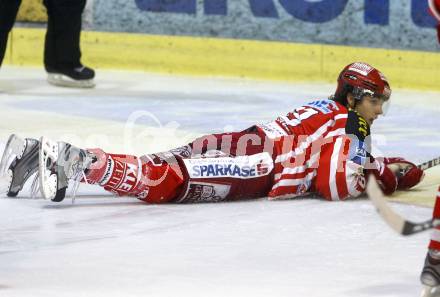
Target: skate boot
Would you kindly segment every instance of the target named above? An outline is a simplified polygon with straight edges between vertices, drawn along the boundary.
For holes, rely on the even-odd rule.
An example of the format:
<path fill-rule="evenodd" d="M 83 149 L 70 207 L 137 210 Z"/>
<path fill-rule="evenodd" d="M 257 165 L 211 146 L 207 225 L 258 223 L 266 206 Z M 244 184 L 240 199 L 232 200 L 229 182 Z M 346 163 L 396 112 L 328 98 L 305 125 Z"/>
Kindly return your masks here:
<path fill-rule="evenodd" d="M 69 184 L 69 180 L 74 180 L 73 197 L 74 198 L 80 182 L 83 178 L 86 182 L 85 172 L 93 160 L 93 156 L 86 151 L 64 142 L 55 142 L 41 136 L 40 142 L 39 165 L 39 184 L 41 193 L 43 198 L 58 202 L 62 201 L 66 195 L 66 190 Z"/>
<path fill-rule="evenodd" d="M 38 140 L 29 138 L 23 139 L 13 134 L 9 138 L 7 143 L 0 163 L 0 190 L 2 193 L 7 192 L 7 196 L 14 197 L 22 190 L 25 183 L 33 173 L 35 173 L 38 169 L 38 156 L 39 144 Z"/>
<path fill-rule="evenodd" d="M 421 281 L 424 286 L 422 293 L 422 297 L 440 296 L 440 251 L 438 250 L 430 249 L 427 254 L 422 272 L 420 278 Z"/>
<path fill-rule="evenodd" d="M 46 70 L 48 74 L 48 82 L 53 85 L 65 87 L 82 88 L 93 88 L 95 85 L 94 81 L 95 73 L 93 69 L 81 65 L 77 67 L 57 69 L 50 67 L 46 66 Z"/>

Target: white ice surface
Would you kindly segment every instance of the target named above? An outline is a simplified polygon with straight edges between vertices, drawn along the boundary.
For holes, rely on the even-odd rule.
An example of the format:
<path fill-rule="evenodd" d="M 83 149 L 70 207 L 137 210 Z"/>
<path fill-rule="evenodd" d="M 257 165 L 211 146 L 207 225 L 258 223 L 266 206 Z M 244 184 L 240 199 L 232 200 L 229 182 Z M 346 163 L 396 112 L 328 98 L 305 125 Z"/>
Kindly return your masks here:
<path fill-rule="evenodd" d="M 81 186 L 75 205 L 68 199 L 59 204 L 26 198 L 29 194 L 28 184 L 18 199 L 0 198 L 0 296 L 286 296 L 329 297 L 352 296 L 417 296 L 420 290 L 419 277 L 429 239 L 429 232 L 407 238 L 398 236 L 381 221 L 370 202 L 364 199 L 337 203 L 308 199 L 272 202 L 262 199 L 239 202 L 191 205 L 148 205 L 133 199 L 107 197 L 102 190 L 89 186 Z M 310 83 L 287 84 L 240 80 L 195 78 L 123 72 L 98 71 L 97 88 L 93 90 L 72 90 L 47 86 L 41 69 L 5 67 L 0 72 L 0 153 L 8 134 L 18 132 L 24 136 L 38 137 L 43 134 L 58 139 L 64 139 L 80 146 L 99 146 L 109 151 L 141 154 L 176 147 L 201 134 L 242 129 L 254 123 L 267 121 L 313 99 L 325 97 L 333 91 L 334 85 Z M 375 149 L 387 155 L 400 155 L 418 162 L 438 156 L 440 143 L 439 126 L 440 93 L 398 90 L 393 93 L 393 104 L 388 115 L 374 123 Z M 396 209 L 416 220 L 429 219 L 432 209 L 393 203 Z M 127 119 L 137 116 L 134 125 L 127 124 Z"/>

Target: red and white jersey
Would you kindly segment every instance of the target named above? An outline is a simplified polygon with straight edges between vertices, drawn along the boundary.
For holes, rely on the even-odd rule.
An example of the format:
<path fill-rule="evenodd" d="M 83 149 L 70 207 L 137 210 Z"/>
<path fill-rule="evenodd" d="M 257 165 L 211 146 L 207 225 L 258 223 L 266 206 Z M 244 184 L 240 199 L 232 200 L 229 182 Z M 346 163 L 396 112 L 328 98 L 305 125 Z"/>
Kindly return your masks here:
<path fill-rule="evenodd" d="M 285 116 L 281 116 L 274 121 L 257 126 L 274 144 L 274 178 L 272 187 L 268 196 L 273 199 L 280 198 L 290 198 L 302 195 L 307 192 L 316 192 L 329 200 L 343 200 L 349 197 L 356 197 L 365 190 L 365 179 L 363 173 L 363 168 L 368 155 L 366 145 L 364 141 L 369 134 L 369 127 L 365 120 L 355 112 L 332 100 L 321 100 L 310 103 L 295 110 Z"/>
<path fill-rule="evenodd" d="M 280 198 L 290 198 L 314 191 L 329 200 L 342 200 L 360 195 L 365 189 L 364 166 L 369 157 L 366 139 L 369 134 L 369 125 L 357 113 L 332 100 L 322 100 L 313 102 L 301 107 L 286 115 L 266 124 L 254 126 L 240 132 L 206 135 L 185 146 L 161 153 L 152 154 L 138 158 L 134 156 L 109 154 L 99 150 L 90 150 L 100 161 L 91 166 L 87 175 L 88 182 L 101 184 L 106 189 L 121 195 L 132 195 L 150 203 L 179 202 L 183 203 L 204 202 L 211 202 L 268 196 L 273 199 Z"/>

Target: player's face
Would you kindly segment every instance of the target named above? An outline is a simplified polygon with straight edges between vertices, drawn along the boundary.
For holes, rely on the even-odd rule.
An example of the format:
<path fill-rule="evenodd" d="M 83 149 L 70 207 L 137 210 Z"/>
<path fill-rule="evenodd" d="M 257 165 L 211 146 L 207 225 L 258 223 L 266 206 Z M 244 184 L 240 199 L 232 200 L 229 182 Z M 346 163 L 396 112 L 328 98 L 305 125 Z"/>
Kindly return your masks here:
<path fill-rule="evenodd" d="M 374 121 L 378 118 L 378 116 L 383 114 L 383 110 L 384 100 L 380 98 L 367 95 L 363 96 L 362 100 L 356 104 L 354 109 L 365 119 L 370 126 L 372 125 Z"/>

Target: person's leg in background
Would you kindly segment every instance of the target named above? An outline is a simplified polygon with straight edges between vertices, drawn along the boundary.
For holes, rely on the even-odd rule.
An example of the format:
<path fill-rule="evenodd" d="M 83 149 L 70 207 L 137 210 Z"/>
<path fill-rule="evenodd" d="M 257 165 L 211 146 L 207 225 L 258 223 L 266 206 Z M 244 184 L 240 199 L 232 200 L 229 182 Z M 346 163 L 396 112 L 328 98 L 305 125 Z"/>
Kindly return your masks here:
<path fill-rule="evenodd" d="M 428 248 L 428 252 L 426 257 L 425 262 L 421 275 L 421 281 L 423 285 L 427 286 L 426 290 L 430 290 L 430 288 L 435 288 L 440 286 L 440 228 L 438 227 L 433 230 L 431 235 L 431 239 Z M 433 219 L 440 219 L 440 187 L 439 187 L 437 195 L 433 212 Z"/>
<path fill-rule="evenodd" d="M 53 84 L 62 86 L 75 87 L 94 87 L 93 79 L 95 75 L 93 70 L 82 65 L 81 60 L 80 40 L 82 21 L 82 14 L 86 4 L 86 0 L 44 0 L 43 2 L 47 10 L 48 17 L 47 34 L 46 32 L 44 59 L 45 68 L 48 73 L 48 81 Z"/>
<path fill-rule="evenodd" d="M 0 0 L 0 66 L 1 66 L 5 55 L 8 37 L 9 33 L 14 25 L 16 17 L 19 7 L 21 3 L 21 0 Z"/>

